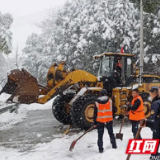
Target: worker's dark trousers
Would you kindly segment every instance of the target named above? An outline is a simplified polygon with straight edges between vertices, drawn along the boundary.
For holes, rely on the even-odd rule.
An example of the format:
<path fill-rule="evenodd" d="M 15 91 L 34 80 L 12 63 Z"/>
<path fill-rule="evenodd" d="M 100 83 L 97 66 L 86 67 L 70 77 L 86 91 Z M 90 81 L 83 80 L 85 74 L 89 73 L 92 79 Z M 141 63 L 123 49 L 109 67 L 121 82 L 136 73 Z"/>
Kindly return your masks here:
<path fill-rule="evenodd" d="M 135 121 L 131 120 L 132 125 L 132 129 L 133 137 L 135 137 L 137 133 L 139 126 L 140 121 Z M 140 134 L 138 139 L 142 139 Z"/>
<path fill-rule="evenodd" d="M 113 131 L 113 121 L 109 121 L 111 122 L 103 123 L 97 122 L 98 137 L 98 142 L 97 143 L 100 151 L 104 150 L 103 149 L 103 141 L 104 127 L 106 127 L 108 131 L 108 133 L 110 137 L 110 141 L 112 145 L 112 148 L 117 148 L 115 137 Z"/>

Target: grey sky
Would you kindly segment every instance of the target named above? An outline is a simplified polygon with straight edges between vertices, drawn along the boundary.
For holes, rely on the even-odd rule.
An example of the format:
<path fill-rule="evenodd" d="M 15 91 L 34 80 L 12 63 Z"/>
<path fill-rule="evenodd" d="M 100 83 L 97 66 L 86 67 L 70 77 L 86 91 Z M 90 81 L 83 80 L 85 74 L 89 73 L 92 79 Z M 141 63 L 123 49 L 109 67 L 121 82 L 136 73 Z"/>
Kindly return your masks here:
<path fill-rule="evenodd" d="M 12 14 L 13 18 L 14 18 L 14 22 L 11 28 L 11 30 L 13 34 L 13 49 L 15 49 L 17 45 L 19 49 L 19 53 L 24 46 L 25 46 L 25 42 L 28 36 L 33 32 L 41 33 L 40 32 L 40 30 L 34 24 L 35 22 L 40 21 L 46 16 L 47 10 L 52 10 L 50 9 L 58 7 L 62 5 L 67 1 L 65 0 L 0 0 L 0 12 L 4 13 L 8 13 Z"/>

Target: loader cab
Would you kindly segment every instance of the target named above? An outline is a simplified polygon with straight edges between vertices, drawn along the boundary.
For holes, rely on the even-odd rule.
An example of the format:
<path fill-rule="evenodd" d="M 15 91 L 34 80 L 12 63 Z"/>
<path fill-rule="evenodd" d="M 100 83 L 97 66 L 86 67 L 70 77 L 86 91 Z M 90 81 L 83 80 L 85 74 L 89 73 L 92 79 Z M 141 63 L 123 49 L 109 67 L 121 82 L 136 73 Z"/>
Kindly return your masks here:
<path fill-rule="evenodd" d="M 133 65 L 133 56 L 132 54 L 128 54 L 110 53 L 105 53 L 104 54 L 97 56 L 95 56 L 94 55 L 95 59 L 99 60 L 100 64 L 99 63 L 98 75 L 99 79 L 103 82 L 104 89 L 105 88 L 111 92 L 113 88 L 118 87 L 128 86 L 132 83 Z"/>

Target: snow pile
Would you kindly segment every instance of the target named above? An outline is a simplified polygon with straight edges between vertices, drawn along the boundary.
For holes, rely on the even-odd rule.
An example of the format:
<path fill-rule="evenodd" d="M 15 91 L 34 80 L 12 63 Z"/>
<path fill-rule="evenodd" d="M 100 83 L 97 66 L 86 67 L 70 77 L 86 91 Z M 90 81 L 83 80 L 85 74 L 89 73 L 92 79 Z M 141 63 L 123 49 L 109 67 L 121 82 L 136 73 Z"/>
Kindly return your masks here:
<path fill-rule="evenodd" d="M 28 152 L 22 153 L 17 150 L 13 149 L 9 149 L 1 147 L 0 150 L 1 160 L 32 160 L 107 160 L 117 160 L 117 159 L 121 160 L 125 160 L 127 156 L 125 153 L 128 142 L 128 139 L 132 138 L 131 127 L 125 127 L 123 130 L 124 135 L 124 139 L 123 141 L 119 140 L 117 140 L 118 149 L 112 149 L 107 131 L 105 129 L 104 138 L 104 148 L 105 150 L 103 154 L 98 153 L 97 142 L 97 131 L 95 130 L 89 133 L 76 143 L 74 150 L 70 153 L 69 149 L 71 142 L 81 135 L 83 133 L 76 134 L 72 136 L 67 136 L 60 138 L 55 139 L 51 142 L 49 143 L 45 143 L 36 145 L 32 152 Z M 150 129 L 146 128 L 145 127 L 142 131 L 142 137 L 145 138 L 151 138 L 151 133 Z M 140 160 L 142 159 L 142 155 L 132 155 L 130 160 Z M 119 130 L 119 127 L 117 127 L 113 129 L 116 134 Z M 149 155 L 145 157 L 145 158 L 149 157 Z"/>
<path fill-rule="evenodd" d="M 48 103 L 42 104 L 35 103 L 29 104 L 20 104 L 19 107 L 21 108 L 25 108 L 27 110 L 42 110 L 51 109 L 52 107 L 53 102 L 56 97 L 54 97 L 54 98 L 47 102 Z M 2 103 L 6 102 L 6 101 L 11 95 L 10 94 L 2 93 L 0 96 L 0 103 Z"/>
<path fill-rule="evenodd" d="M 45 110 L 53 108 L 52 107 L 53 102 L 56 97 L 52 99 L 51 100 L 44 104 L 33 103 L 28 105 L 29 104 L 22 104 L 19 106 L 26 108 L 28 110 Z"/>

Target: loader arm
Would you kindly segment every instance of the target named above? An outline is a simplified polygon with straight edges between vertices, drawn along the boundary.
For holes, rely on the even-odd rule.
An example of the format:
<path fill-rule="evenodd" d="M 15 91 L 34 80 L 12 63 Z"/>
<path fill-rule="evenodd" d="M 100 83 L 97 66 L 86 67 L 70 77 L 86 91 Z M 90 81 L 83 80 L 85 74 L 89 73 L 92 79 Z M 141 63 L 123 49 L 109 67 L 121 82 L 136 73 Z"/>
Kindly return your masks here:
<path fill-rule="evenodd" d="M 45 97 L 38 98 L 38 103 L 44 104 L 45 103 L 55 96 L 62 93 L 69 87 L 74 84 L 82 82 L 86 83 L 87 85 L 91 87 L 91 86 L 95 86 L 97 82 L 97 77 L 85 71 L 81 70 L 76 70 L 72 72 L 71 72 L 66 76 L 64 80 L 63 80 L 59 83 L 44 96 Z"/>

